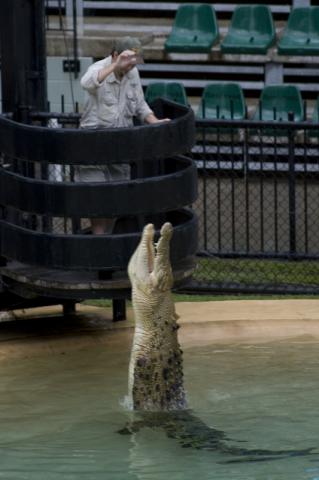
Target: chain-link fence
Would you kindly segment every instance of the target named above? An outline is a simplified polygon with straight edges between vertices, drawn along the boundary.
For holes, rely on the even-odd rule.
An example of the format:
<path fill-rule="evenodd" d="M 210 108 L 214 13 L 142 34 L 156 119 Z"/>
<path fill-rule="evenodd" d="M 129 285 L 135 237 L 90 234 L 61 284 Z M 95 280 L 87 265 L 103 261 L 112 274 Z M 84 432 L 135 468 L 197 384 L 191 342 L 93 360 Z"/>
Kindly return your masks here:
<path fill-rule="evenodd" d="M 210 120 L 197 120 L 197 141 L 192 153 L 198 167 L 199 197 L 194 207 L 199 217 L 199 238 L 198 265 L 194 277 L 192 288 L 205 291 L 319 293 L 319 130 L 313 122 L 279 122 Z"/>

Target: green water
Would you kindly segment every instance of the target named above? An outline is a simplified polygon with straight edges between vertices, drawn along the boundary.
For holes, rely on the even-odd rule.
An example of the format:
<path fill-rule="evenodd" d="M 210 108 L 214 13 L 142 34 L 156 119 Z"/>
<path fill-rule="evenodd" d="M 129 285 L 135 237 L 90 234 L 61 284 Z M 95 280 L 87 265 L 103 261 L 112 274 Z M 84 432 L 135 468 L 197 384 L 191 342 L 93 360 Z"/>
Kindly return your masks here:
<path fill-rule="evenodd" d="M 123 480 L 139 479 L 152 480 L 231 480 L 235 479 L 250 480 L 311 480 L 319 480 L 319 454 L 260 462 L 232 462 L 232 455 L 220 452 L 210 452 L 181 447 L 177 440 L 167 437 L 161 429 L 144 428 L 134 435 L 120 435 L 117 431 L 123 427 L 131 414 L 120 405 L 127 391 L 128 351 L 116 352 L 103 346 L 62 354 L 7 361 L 0 364 L 0 478 L 20 480 L 98 480 L 102 479 Z M 189 402 L 194 414 L 209 426 L 224 431 L 229 438 L 227 445 L 249 449 L 256 448 L 273 450 L 314 448 L 319 452 L 318 374 L 319 356 L 316 341 L 297 342 L 256 345 L 214 345 L 210 347 L 186 349 L 184 353 L 184 369 Z"/>

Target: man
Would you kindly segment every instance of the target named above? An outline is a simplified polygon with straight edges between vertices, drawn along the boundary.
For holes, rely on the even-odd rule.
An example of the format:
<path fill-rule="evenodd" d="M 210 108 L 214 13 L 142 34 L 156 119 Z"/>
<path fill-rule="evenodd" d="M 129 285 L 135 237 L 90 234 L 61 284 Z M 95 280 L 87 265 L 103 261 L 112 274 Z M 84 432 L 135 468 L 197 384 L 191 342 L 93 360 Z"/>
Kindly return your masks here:
<path fill-rule="evenodd" d="M 145 101 L 140 79 L 136 65 L 142 62 L 142 47 L 140 42 L 137 38 L 125 37 L 116 42 L 110 56 L 91 65 L 81 80 L 81 84 L 88 94 L 88 98 L 82 116 L 80 124 L 81 128 L 110 128 L 129 127 L 133 126 L 133 118 L 137 117 L 142 123 L 153 124 L 167 121 L 170 119 L 158 119 Z M 90 166 L 78 168 L 77 178 L 81 181 L 112 181 L 128 179 L 130 174 L 130 169 L 129 165 L 110 164 L 102 167 Z M 114 219 L 92 219 L 92 233 L 96 234 L 111 233 L 114 223 Z"/>

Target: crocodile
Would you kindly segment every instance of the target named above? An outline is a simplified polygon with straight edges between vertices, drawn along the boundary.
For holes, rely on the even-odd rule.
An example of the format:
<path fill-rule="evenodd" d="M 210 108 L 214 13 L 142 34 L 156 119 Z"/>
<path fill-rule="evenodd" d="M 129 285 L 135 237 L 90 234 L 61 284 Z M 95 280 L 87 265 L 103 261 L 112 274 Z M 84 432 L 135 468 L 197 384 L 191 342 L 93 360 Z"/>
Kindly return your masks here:
<path fill-rule="evenodd" d="M 187 406 L 183 380 L 182 351 L 178 342 L 177 331 L 179 327 L 177 322 L 178 318 L 172 296 L 173 277 L 170 259 L 170 245 L 173 229 L 171 223 L 165 223 L 161 228 L 159 241 L 155 245 L 154 240 L 155 233 L 153 224 L 149 224 L 144 227 L 142 236 L 138 246 L 131 258 L 128 267 L 128 273 L 132 287 L 132 303 L 135 320 L 135 328 L 129 368 L 129 398 L 134 410 L 153 411 L 168 411 L 185 409 Z"/>
<path fill-rule="evenodd" d="M 129 367 L 128 398 L 133 411 L 130 421 L 117 433 L 135 436 L 142 428 L 162 429 L 168 437 L 176 439 L 183 448 L 194 448 L 198 450 L 213 451 L 230 455 L 228 462 L 264 461 L 287 457 L 312 454 L 313 449 L 283 450 L 250 449 L 229 445 L 226 433 L 208 426 L 193 413 L 187 404 L 183 378 L 182 352 L 178 340 L 178 318 L 172 296 L 173 276 L 170 260 L 170 245 L 173 229 L 171 223 L 165 223 L 161 228 L 158 242 L 154 243 L 155 230 L 152 223 L 145 226 L 139 243 L 129 262 L 128 273 L 132 287 L 132 303 L 135 320 L 135 327 Z"/>

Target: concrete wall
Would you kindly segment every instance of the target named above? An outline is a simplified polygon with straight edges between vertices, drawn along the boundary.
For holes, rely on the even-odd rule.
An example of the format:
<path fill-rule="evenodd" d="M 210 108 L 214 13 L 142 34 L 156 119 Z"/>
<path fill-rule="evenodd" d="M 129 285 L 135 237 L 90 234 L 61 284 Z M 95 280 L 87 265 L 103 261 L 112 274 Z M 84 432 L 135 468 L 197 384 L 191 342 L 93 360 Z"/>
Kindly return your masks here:
<path fill-rule="evenodd" d="M 66 60 L 66 57 L 47 57 L 48 94 L 48 99 L 50 103 L 50 110 L 53 112 L 61 112 L 61 95 L 64 95 L 65 108 L 65 112 L 70 112 L 74 111 L 74 108 L 72 100 L 72 89 L 73 91 L 74 102 L 78 102 L 80 111 L 82 110 L 85 99 L 85 93 L 80 84 L 80 79 L 87 69 L 93 62 L 93 59 L 89 57 L 82 57 L 79 59 L 80 63 L 80 71 L 76 80 L 74 77 L 74 73 L 64 72 L 63 69 L 63 60 Z"/>

